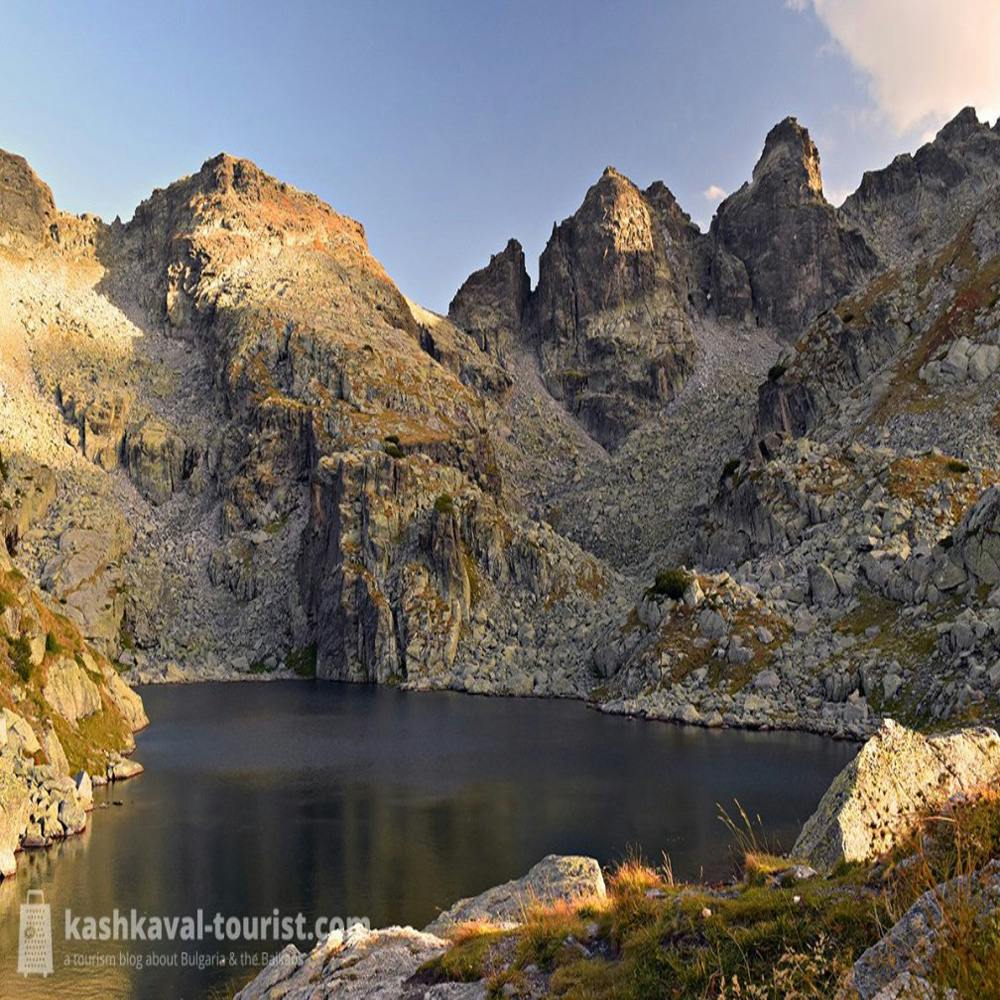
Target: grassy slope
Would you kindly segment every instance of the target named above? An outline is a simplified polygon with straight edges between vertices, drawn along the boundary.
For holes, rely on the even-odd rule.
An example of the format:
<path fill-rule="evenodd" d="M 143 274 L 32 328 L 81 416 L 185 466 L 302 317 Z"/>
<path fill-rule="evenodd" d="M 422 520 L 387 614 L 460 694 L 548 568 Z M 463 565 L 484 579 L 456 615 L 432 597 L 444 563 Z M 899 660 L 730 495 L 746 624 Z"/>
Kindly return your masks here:
<path fill-rule="evenodd" d="M 737 838 L 744 851 L 737 878 L 723 886 L 675 883 L 668 866 L 658 871 L 632 860 L 610 874 L 608 898 L 527 909 L 521 926 L 510 932 L 476 924 L 455 929 L 452 948 L 418 973 L 424 981 L 470 981 L 486 978 L 490 996 L 568 997 L 577 1000 L 645 1000 L 649 998 L 830 998 L 845 984 L 854 960 L 883 934 L 924 891 L 957 875 L 975 870 L 1000 853 L 1000 796 L 991 791 L 976 800 L 955 806 L 946 816 L 927 817 L 920 831 L 890 856 L 872 865 L 844 867 L 829 878 L 816 877 L 782 888 L 773 876 L 791 863 L 758 850 L 751 833 Z M 1000 996 L 1000 921 L 979 919 L 969 901 L 958 898 L 945 907 L 945 918 L 931 977 L 935 985 L 984 1000 Z"/>

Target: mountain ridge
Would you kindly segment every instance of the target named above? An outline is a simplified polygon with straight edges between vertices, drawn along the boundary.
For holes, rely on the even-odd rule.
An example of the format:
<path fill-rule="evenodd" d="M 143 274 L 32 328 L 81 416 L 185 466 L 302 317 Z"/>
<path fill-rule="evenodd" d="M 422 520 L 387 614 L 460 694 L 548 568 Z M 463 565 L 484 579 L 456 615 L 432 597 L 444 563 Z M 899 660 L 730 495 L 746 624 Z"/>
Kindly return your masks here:
<path fill-rule="evenodd" d="M 992 703 L 987 670 L 973 676 L 973 701 L 928 692 L 961 664 L 988 662 L 998 633 L 979 556 L 944 545 L 991 518 L 978 507 L 1000 461 L 991 436 L 980 444 L 927 414 L 993 411 L 996 131 L 966 109 L 915 155 L 870 174 L 839 210 L 825 200 L 816 144 L 792 117 L 770 130 L 749 181 L 724 200 L 703 234 L 661 181 L 642 190 L 610 166 L 586 193 L 578 211 L 554 227 L 533 289 L 515 239 L 459 288 L 444 318 L 408 300 L 369 250 L 362 224 L 227 153 L 143 200 L 128 223 L 61 214 L 24 159 L 0 153 L 0 281 L 11 304 L 0 316 L 6 384 L 0 447 L 10 469 L 7 548 L 47 599 L 65 608 L 86 637 L 139 681 L 315 672 L 322 677 L 496 693 L 590 697 L 604 708 L 711 725 L 780 726 L 862 736 L 892 703 L 928 715 Z M 844 627 L 873 602 L 943 636 L 975 619 L 959 657 L 946 638 L 918 664 L 886 657 L 877 643 L 843 643 Z M 854 526 L 869 523 L 863 498 L 831 486 L 853 462 L 859 489 L 882 489 L 881 542 L 856 546 Z M 960 489 L 948 513 L 927 520 L 908 491 Z M 26 485 L 45 468 L 59 484 L 49 503 L 28 510 Z M 63 571 L 79 553 L 95 568 L 84 580 Z M 948 213 L 940 213 L 943 182 L 958 192 Z M 924 462 L 916 447 L 948 449 L 946 458 Z M 890 583 L 889 561 L 910 580 L 914 587 Z M 954 584 L 928 590 L 931 575 Z"/>

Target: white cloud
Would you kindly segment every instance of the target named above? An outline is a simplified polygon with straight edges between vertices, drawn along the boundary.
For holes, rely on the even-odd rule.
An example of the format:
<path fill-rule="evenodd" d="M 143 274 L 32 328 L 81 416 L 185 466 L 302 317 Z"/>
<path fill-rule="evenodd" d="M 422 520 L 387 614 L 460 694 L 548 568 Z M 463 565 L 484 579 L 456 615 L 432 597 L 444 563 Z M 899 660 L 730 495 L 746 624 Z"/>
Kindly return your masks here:
<path fill-rule="evenodd" d="M 1000 115 L 1000 4 L 993 0 L 847 0 L 786 0 L 786 6 L 796 11 L 811 8 L 844 54 L 867 76 L 874 102 L 899 134 L 913 129 L 932 130 L 968 104 L 976 107 L 981 120 Z"/>
<path fill-rule="evenodd" d="M 722 188 L 715 184 L 710 184 L 702 193 L 703 197 L 710 202 L 717 203 L 722 201 L 726 196 L 727 192 Z"/>

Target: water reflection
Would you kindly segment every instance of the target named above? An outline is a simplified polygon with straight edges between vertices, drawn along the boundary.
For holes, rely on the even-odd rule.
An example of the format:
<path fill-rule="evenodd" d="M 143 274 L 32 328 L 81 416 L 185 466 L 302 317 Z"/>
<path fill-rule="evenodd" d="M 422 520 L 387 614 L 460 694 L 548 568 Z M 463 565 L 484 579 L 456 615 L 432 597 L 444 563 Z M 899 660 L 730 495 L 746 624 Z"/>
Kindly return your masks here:
<path fill-rule="evenodd" d="M 854 751 L 851 746 L 800 735 L 710 732 L 601 716 L 579 704 L 402 692 L 386 689 L 289 683 L 158 688 L 143 692 L 153 725 L 140 739 L 139 755 L 148 773 L 103 797 L 123 802 L 97 811 L 86 835 L 23 859 L 17 878 L 1 885 L 3 953 L 0 963 L 0 996 L 203 996 L 245 981 L 248 971 L 229 968 L 66 968 L 68 954 L 118 956 L 122 945 L 63 942 L 62 911 L 98 915 L 121 909 L 178 917 L 202 909 L 234 916 L 305 911 L 311 921 L 318 916 L 368 916 L 373 924 L 410 923 L 421 926 L 457 898 L 522 873 L 545 853 L 587 853 L 609 862 L 636 845 L 654 860 L 667 851 L 679 874 L 721 876 L 728 870 L 727 833 L 717 819 L 716 803 L 738 799 L 765 819 L 768 832 L 788 844 L 829 781 Z M 55 982 L 16 977 L 17 909 L 29 888 L 42 888 L 55 915 Z M 132 953 L 177 958 L 178 945 L 129 946 Z M 214 954 L 224 950 L 210 942 L 201 949 Z"/>

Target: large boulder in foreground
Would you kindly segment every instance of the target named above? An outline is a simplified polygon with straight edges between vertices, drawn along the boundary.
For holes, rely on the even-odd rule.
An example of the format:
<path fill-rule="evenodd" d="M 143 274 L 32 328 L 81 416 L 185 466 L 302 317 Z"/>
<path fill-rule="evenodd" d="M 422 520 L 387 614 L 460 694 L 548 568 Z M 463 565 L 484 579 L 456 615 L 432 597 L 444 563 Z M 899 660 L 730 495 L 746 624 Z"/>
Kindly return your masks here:
<path fill-rule="evenodd" d="M 427 933 L 442 935 L 450 927 L 469 922 L 486 922 L 502 926 L 514 926 L 519 922 L 526 906 L 535 903 L 550 903 L 590 896 L 605 897 L 606 889 L 600 866 L 595 859 L 583 856 L 549 855 L 530 869 L 527 875 L 492 888 L 477 896 L 460 900 L 443 913 L 424 929 Z"/>
<path fill-rule="evenodd" d="M 318 996 L 336 997 L 340 1000 L 386 1000 L 402 998 L 454 997 L 454 993 L 442 991 L 449 983 L 435 989 L 423 984 L 408 992 L 406 982 L 422 964 L 437 957 L 447 949 L 449 942 L 409 927 L 395 927 L 379 930 L 371 930 L 357 924 L 345 932 L 335 932 L 305 956 L 291 944 L 275 956 L 259 975 L 236 996 L 236 1000 L 309 1000 Z M 480 985 L 478 997 L 486 993 Z"/>
<path fill-rule="evenodd" d="M 968 728 L 952 734 L 926 737 L 886 719 L 882 729 L 866 743 L 854 760 L 838 775 L 803 828 L 791 852 L 819 869 L 830 870 L 840 862 L 865 862 L 881 856 L 912 831 L 922 814 L 943 804 L 954 795 L 969 793 L 996 780 L 1000 772 L 1000 737 L 995 730 L 985 727 Z"/>

